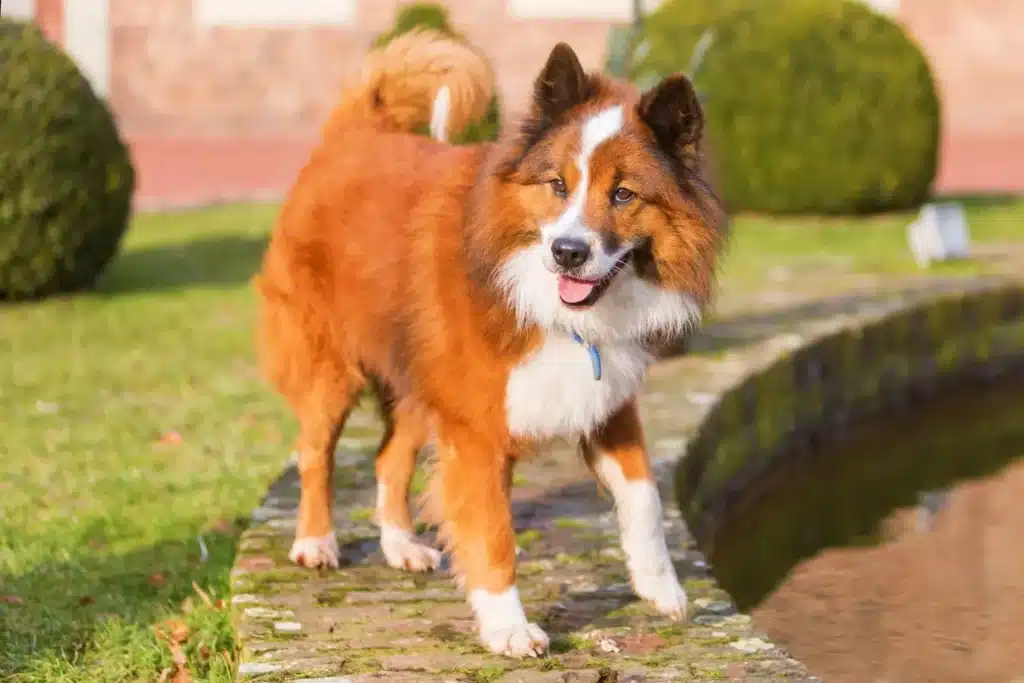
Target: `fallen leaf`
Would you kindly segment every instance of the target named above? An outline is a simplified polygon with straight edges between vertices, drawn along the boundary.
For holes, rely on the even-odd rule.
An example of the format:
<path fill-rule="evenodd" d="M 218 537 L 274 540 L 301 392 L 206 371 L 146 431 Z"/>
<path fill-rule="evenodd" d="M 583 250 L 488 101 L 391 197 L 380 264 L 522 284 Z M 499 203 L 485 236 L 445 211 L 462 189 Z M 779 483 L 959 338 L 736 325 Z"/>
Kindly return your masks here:
<path fill-rule="evenodd" d="M 163 587 L 166 583 L 166 579 L 163 573 L 154 573 L 148 577 L 147 581 L 151 586 L 156 587 Z"/>
<path fill-rule="evenodd" d="M 223 610 L 226 606 L 226 601 L 222 598 L 221 598 L 216 601 L 215 606 L 216 610 Z"/>
<path fill-rule="evenodd" d="M 168 682 L 173 683 L 191 683 L 192 679 L 187 667 L 187 658 L 181 646 L 188 638 L 190 633 L 188 626 L 183 620 L 172 619 L 153 626 L 154 631 L 158 639 L 166 643 L 174 665 L 173 669 L 165 669 L 161 673 L 158 683 Z"/>
<path fill-rule="evenodd" d="M 234 529 L 234 525 L 231 521 L 224 519 L 218 519 L 211 525 L 210 529 L 216 533 L 229 534 L 233 533 Z"/>
<path fill-rule="evenodd" d="M 173 661 L 175 666 L 170 678 L 170 683 L 191 683 L 192 679 L 187 667 L 186 657 L 181 647 L 176 643 L 170 643 L 170 649 Z"/>
<path fill-rule="evenodd" d="M 198 650 L 200 658 L 204 661 L 208 660 L 210 658 L 211 652 L 210 648 L 204 644 Z"/>
<path fill-rule="evenodd" d="M 206 606 L 211 607 L 213 606 L 213 602 L 209 595 L 199 587 L 199 586 L 194 580 L 192 583 L 193 588 L 203 601 Z"/>
<path fill-rule="evenodd" d="M 180 610 L 183 614 L 187 614 L 191 613 L 195 608 L 194 601 L 190 596 L 184 599 L 181 604 Z"/>
<path fill-rule="evenodd" d="M 86 606 L 91 605 L 95 603 L 95 598 L 91 596 L 84 596 L 78 599 L 78 604 L 81 606 Z"/>
<path fill-rule="evenodd" d="M 188 625 L 183 621 L 179 619 L 170 619 L 154 626 L 154 630 L 158 638 L 174 645 L 185 642 L 188 639 L 190 631 Z"/>
<path fill-rule="evenodd" d="M 159 438 L 159 443 L 163 445 L 178 445 L 184 442 L 183 437 L 176 431 L 171 430 L 167 432 L 162 433 Z"/>
<path fill-rule="evenodd" d="M 184 622 L 179 621 L 174 623 L 170 635 L 173 643 L 182 643 L 188 640 L 190 629 Z"/>
<path fill-rule="evenodd" d="M 0 603 L 4 604 L 13 605 L 24 605 L 24 600 L 18 596 L 12 595 L 5 595 L 0 597 Z"/>

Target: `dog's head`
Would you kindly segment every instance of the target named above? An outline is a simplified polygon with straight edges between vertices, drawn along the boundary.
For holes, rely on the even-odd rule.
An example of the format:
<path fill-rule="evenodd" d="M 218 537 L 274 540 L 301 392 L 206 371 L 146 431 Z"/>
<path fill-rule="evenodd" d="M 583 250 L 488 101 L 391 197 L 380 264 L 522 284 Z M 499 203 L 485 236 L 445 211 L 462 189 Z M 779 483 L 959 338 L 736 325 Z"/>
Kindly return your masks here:
<path fill-rule="evenodd" d="M 697 321 L 710 292 L 724 222 L 723 213 L 706 179 L 700 152 L 703 124 L 702 111 L 690 81 L 681 75 L 671 76 L 641 95 L 630 86 L 584 70 L 572 49 L 561 43 L 554 48 L 535 82 L 531 114 L 500 148 L 491 178 L 489 247 L 494 278 L 522 324 L 579 333 L 589 340 L 673 336 Z"/>

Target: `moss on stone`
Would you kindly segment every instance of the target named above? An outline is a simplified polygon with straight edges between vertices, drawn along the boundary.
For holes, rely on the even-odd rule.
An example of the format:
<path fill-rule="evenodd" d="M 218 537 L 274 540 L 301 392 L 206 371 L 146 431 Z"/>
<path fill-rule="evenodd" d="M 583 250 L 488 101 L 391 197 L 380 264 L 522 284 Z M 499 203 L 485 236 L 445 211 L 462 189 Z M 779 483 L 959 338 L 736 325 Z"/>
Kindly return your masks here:
<path fill-rule="evenodd" d="M 507 670 L 501 666 L 491 666 L 483 668 L 465 672 L 470 683 L 491 683 L 498 680 Z"/>
<path fill-rule="evenodd" d="M 576 518 L 570 517 L 561 517 L 555 519 L 553 522 L 554 526 L 561 529 L 582 529 L 589 528 L 589 525 L 585 522 Z"/>
<path fill-rule="evenodd" d="M 358 507 L 350 510 L 349 513 L 349 518 L 355 522 L 363 522 L 372 521 L 375 513 L 374 509 L 370 507 Z"/>
<path fill-rule="evenodd" d="M 516 541 L 519 546 L 525 550 L 529 549 L 533 545 L 543 537 L 541 531 L 534 529 L 530 529 L 519 533 L 516 537 Z"/>

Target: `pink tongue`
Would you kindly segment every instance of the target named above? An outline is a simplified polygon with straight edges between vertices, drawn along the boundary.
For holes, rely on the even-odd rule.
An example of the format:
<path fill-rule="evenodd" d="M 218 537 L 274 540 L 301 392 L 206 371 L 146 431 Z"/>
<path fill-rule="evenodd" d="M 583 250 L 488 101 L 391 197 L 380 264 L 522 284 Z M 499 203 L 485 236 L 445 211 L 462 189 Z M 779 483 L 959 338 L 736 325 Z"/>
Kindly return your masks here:
<path fill-rule="evenodd" d="M 566 303 L 573 304 L 579 303 L 585 300 L 591 293 L 597 284 L 592 282 L 587 282 L 560 277 L 558 281 L 559 294 L 562 301 Z"/>

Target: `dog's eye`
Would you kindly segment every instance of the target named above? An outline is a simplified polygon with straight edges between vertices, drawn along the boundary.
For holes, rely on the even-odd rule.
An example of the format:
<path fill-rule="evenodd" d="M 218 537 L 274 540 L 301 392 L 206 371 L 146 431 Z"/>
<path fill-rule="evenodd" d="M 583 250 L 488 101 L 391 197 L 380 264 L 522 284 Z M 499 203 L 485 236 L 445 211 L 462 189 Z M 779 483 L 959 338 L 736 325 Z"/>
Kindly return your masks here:
<path fill-rule="evenodd" d="M 556 195 L 563 198 L 567 196 L 567 188 L 565 183 L 562 178 L 556 178 L 550 183 L 553 190 Z"/>
<path fill-rule="evenodd" d="M 634 192 L 624 187 L 619 187 L 613 192 L 612 199 L 615 204 L 620 205 L 626 204 L 633 200 L 636 196 Z"/>

